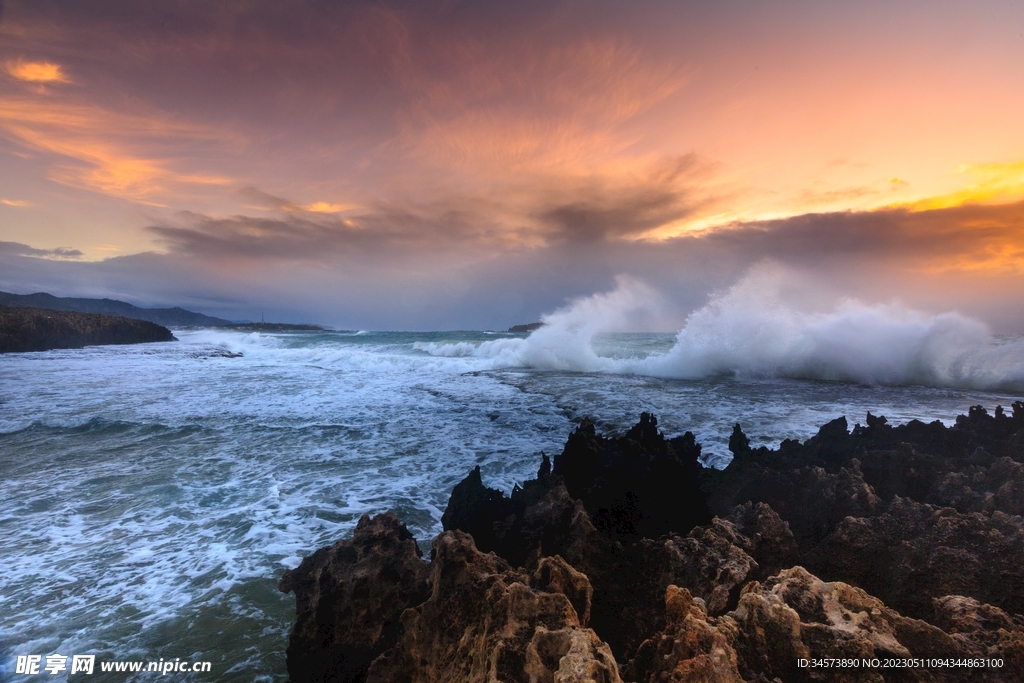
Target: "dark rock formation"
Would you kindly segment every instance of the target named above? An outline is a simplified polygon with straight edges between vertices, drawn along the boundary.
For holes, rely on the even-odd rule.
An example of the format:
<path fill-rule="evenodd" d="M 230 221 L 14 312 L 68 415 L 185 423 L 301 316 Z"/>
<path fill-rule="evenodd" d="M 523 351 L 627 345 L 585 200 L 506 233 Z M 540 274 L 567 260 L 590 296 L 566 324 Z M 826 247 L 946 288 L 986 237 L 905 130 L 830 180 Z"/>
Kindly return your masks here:
<path fill-rule="evenodd" d="M 318 552 L 282 580 L 282 590 L 295 589 L 300 613 L 288 651 L 291 680 L 454 681 L 669 681 L 1024 681 L 1024 519 L 1019 515 L 1024 481 L 1024 403 L 1016 402 L 1011 415 L 974 408 L 952 427 L 918 422 L 896 427 L 869 413 L 866 427 L 834 419 L 806 442 L 786 441 L 776 450 L 754 449 L 738 424 L 729 442 L 735 460 L 723 472 L 702 469 L 692 434 L 666 440 L 649 414 L 621 438 L 605 438 L 585 420 L 553 462 L 544 456 L 536 477 L 507 495 L 484 486 L 477 467 L 453 490 L 429 566 L 418 559 L 412 540 L 393 516 L 362 520 L 354 538 Z M 798 666 L 800 658 L 998 658 L 1003 668 L 828 669 Z"/>
<path fill-rule="evenodd" d="M 980 644 L 968 636 L 959 639 L 930 624 L 902 616 L 862 590 L 840 582 L 825 582 L 796 566 L 769 579 L 764 585 L 754 582 L 747 585 L 736 609 L 719 618 L 710 617 L 702 600 L 693 597 L 687 589 L 671 585 L 666 592 L 666 628 L 643 643 L 623 671 L 627 680 L 657 682 L 666 680 L 731 682 L 780 680 L 787 681 L 950 681 L 969 680 L 963 670 L 921 667 L 886 669 L 868 667 L 826 668 L 800 667 L 800 660 L 829 659 L 833 660 L 896 659 L 937 657 L 950 658 L 976 656 Z M 970 671 L 972 680 L 1014 680 L 1004 668 Z M 1020 653 L 1012 635 L 1006 634 L 990 649 L 1015 657 Z"/>
<path fill-rule="evenodd" d="M 962 648 L 977 657 L 1004 659 L 1003 680 L 1024 681 L 1024 620 L 1018 615 L 1015 619 L 998 608 L 961 596 L 945 596 L 934 600 L 934 623 L 952 636 Z"/>
<path fill-rule="evenodd" d="M 845 581 L 861 587 L 907 615 L 931 619 L 934 598 L 949 594 L 965 595 L 1016 613 L 1024 611 L 1024 520 L 1020 516 L 1024 511 L 1024 402 L 1014 402 L 1012 417 L 998 407 L 994 416 L 975 406 L 951 427 L 914 421 L 894 428 L 883 417 L 867 416 L 867 426 L 849 429 L 844 417 L 831 422 L 805 443 L 786 441 L 775 451 L 764 448 L 753 450 L 737 424 L 731 442 L 735 460 L 722 472 L 703 470 L 701 483 L 716 514 L 727 515 L 739 502 L 767 503 L 790 526 L 799 547 L 792 557 L 826 579 Z"/>
<path fill-rule="evenodd" d="M 506 332 L 513 333 L 530 333 L 544 326 L 544 322 L 532 322 L 534 323 L 512 325 Z"/>
<path fill-rule="evenodd" d="M 589 584 L 586 577 L 572 569 L 560 557 L 545 557 L 532 574 L 512 568 L 495 555 L 478 552 L 469 535 L 456 531 L 443 533 L 433 541 L 432 591 L 428 600 L 402 614 L 402 633 L 396 645 L 370 665 L 367 683 L 458 681 L 485 683 L 491 681 L 619 681 L 617 664 L 609 649 L 579 618 L 589 610 Z"/>
<path fill-rule="evenodd" d="M 398 640 L 401 613 L 408 607 L 422 603 L 429 594 L 430 567 L 420 559 L 421 553 L 412 535 L 392 512 L 371 518 L 365 515 L 359 520 L 353 538 L 319 550 L 305 559 L 296 569 L 285 572 L 279 584 L 281 592 L 295 592 L 297 617 L 287 647 L 287 665 L 291 681 L 336 681 L 345 683 L 364 680 L 369 664 Z"/>
<path fill-rule="evenodd" d="M 170 330 L 154 323 L 115 316 L 67 312 L 28 308 L 15 308 L 0 306 L 0 353 L 39 351 L 58 349 L 80 348 L 91 345 L 149 343 L 148 342 L 176 341 Z"/>
<path fill-rule="evenodd" d="M 592 422 L 585 420 L 569 438 L 561 454 L 555 456 L 553 473 L 562 476 L 569 494 L 582 501 L 598 529 L 620 534 L 653 537 L 672 531 L 685 533 L 695 526 L 710 522 L 712 516 L 708 508 L 705 495 L 697 486 L 702 468 L 699 459 L 701 449 L 690 432 L 669 441 L 657 428 L 657 418 L 644 412 L 639 423 L 618 439 L 609 439 L 597 434 Z"/>
<path fill-rule="evenodd" d="M 594 589 L 592 624 L 619 656 L 638 645 L 661 616 L 661 597 L 678 572 L 699 572 L 690 562 L 717 563 L 720 558 L 690 557 L 671 544 L 643 540 L 675 529 L 685 534 L 695 526 L 712 520 L 698 486 L 700 450 L 691 433 L 669 441 L 658 431 L 655 417 L 643 414 L 640 423 L 619 439 L 607 439 L 597 434 L 592 423 L 586 420 L 569 438 L 562 453 L 555 456 L 553 469 L 545 455 L 536 479 L 515 488 L 507 499 L 500 491 L 484 487 L 477 467 L 453 491 L 442 520 L 445 530 L 459 529 L 472 535 L 479 550 L 494 551 L 514 566 L 530 566 L 537 558 L 557 554 L 589 577 Z M 724 539 L 720 545 L 731 547 L 731 542 Z"/>
<path fill-rule="evenodd" d="M 871 517 L 847 517 L 821 543 L 806 554 L 807 564 L 819 574 L 858 585 L 902 612 L 923 618 L 932 618 L 933 598 L 949 594 L 966 595 L 1017 613 L 1024 613 L 1024 519 L 999 512 L 989 515 L 978 513 L 962 514 L 951 508 L 940 508 L 897 497 L 883 514 Z"/>

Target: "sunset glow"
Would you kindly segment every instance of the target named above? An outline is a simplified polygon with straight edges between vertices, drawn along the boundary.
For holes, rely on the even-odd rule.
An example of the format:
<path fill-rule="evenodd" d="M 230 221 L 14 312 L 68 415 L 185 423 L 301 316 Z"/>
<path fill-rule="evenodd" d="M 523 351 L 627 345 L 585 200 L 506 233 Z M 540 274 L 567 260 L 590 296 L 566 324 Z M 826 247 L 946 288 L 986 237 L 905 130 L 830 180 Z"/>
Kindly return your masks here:
<path fill-rule="evenodd" d="M 342 325 L 399 325 L 410 308 L 428 325 L 486 326 L 537 315 L 567 299 L 597 291 L 622 274 L 643 278 L 688 307 L 765 257 L 832 278 L 839 269 L 855 295 L 889 300 L 932 288 L 950 289 L 953 305 L 971 309 L 980 293 L 952 285 L 951 272 L 987 277 L 984 297 L 1003 291 L 993 324 L 1024 328 L 1024 303 L 1008 294 L 1023 278 L 1024 125 L 1024 5 L 932 3 L 827 5 L 795 1 L 768 7 L 741 2 L 701 5 L 682 3 L 424 7 L 382 1 L 337 5 L 224 3 L 216 13 L 190 3 L 75 5 L 18 1 L 5 3 L 0 24 L 0 179 L 0 242 L 13 244 L 0 289 L 112 295 L 152 305 L 198 302 L 233 316 L 270 306 L 281 315 Z M 61 270 L 24 250 L 78 249 L 78 264 Z"/>
<path fill-rule="evenodd" d="M 59 65 L 48 62 L 27 62 L 18 60 L 5 62 L 4 67 L 8 74 L 16 79 L 23 81 L 41 83 L 64 83 L 68 82 Z"/>

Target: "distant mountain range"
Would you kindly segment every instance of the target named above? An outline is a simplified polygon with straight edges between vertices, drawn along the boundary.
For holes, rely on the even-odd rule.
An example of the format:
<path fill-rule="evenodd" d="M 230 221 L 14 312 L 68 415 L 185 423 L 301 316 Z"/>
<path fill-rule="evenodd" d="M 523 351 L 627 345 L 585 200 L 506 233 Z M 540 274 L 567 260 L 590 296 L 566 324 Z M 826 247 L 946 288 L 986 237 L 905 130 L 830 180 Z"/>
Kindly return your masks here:
<path fill-rule="evenodd" d="M 186 310 L 179 307 L 169 308 L 141 308 L 121 301 L 109 299 L 72 298 L 56 297 L 47 293 L 38 293 L 22 295 L 0 292 L 0 306 L 24 308 L 36 308 L 83 313 L 95 313 L 120 316 L 133 319 L 147 321 L 165 326 L 200 326 L 217 327 L 239 325 L 230 321 Z"/>

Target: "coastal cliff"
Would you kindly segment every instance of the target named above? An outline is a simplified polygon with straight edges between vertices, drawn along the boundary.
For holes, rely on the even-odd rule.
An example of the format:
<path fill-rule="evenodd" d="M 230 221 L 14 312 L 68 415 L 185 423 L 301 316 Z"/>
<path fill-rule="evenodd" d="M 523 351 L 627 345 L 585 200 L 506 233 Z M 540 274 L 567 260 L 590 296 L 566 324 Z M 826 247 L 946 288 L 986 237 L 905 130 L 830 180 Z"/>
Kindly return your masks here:
<path fill-rule="evenodd" d="M 427 563 L 409 532 L 392 513 L 361 519 L 353 538 L 316 552 L 282 577 L 280 589 L 296 593 L 298 619 L 287 650 L 292 683 L 308 681 L 580 681 L 901 681 L 1024 681 L 1024 402 L 1015 402 L 1011 414 L 974 407 L 951 427 L 913 422 L 896 427 L 873 415 L 851 429 L 844 417 L 829 423 L 806 442 L 784 441 L 778 449 L 754 449 L 738 424 L 729 443 L 735 459 L 724 471 L 702 468 L 693 434 L 664 438 L 651 414 L 618 439 L 603 436 L 585 419 L 553 461 L 544 455 L 536 477 L 506 494 L 484 486 L 478 467 L 454 488 Z M 839 669 L 812 665 L 815 660 L 858 662 Z M 871 660 L 905 662 L 899 667 L 866 666 Z"/>
<path fill-rule="evenodd" d="M 70 349 L 93 345 L 146 343 L 176 340 L 169 329 L 154 323 L 117 316 L 28 308 L 17 308 L 0 306 L 0 353 L 39 351 L 55 349 Z"/>

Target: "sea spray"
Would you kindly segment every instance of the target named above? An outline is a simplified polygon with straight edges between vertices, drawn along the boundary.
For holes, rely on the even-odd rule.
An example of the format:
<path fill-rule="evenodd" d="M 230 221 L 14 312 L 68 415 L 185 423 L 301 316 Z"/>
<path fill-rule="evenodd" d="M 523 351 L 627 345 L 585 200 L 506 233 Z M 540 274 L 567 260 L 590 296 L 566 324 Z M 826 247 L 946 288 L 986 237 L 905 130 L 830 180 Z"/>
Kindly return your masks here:
<path fill-rule="evenodd" d="M 931 315 L 895 302 L 868 304 L 847 298 L 828 310 L 815 310 L 792 294 L 797 277 L 775 264 L 757 265 L 727 291 L 713 294 L 707 304 L 689 315 L 669 352 L 633 358 L 614 358 L 596 353 L 593 340 L 601 334 L 626 331 L 633 320 L 653 317 L 666 308 L 659 294 L 640 281 L 620 277 L 614 290 L 580 299 L 542 318 L 546 325 L 527 337 L 458 344 L 420 343 L 415 347 L 434 356 L 489 358 L 492 369 L 517 367 L 561 371 L 617 373 L 679 379 L 695 379 L 726 375 L 750 378 L 787 378 L 848 381 L 894 386 L 911 385 L 958 388 L 1019 390 L 1024 387 L 1024 339 L 997 340 L 983 323 L 954 311 Z"/>
<path fill-rule="evenodd" d="M 780 295 L 784 283 L 775 271 L 757 269 L 688 317 L 670 353 L 635 363 L 621 363 L 621 371 L 675 378 L 697 378 L 729 373 L 749 377 L 782 377 L 853 381 L 872 384 L 945 386 L 971 388 L 1012 386 L 1024 377 L 1024 343 L 1017 341 L 997 343 L 983 323 L 952 311 L 935 315 L 913 310 L 897 302 L 869 304 L 846 299 L 829 312 L 803 311 Z"/>

